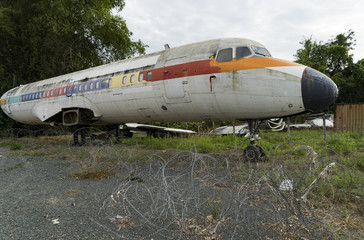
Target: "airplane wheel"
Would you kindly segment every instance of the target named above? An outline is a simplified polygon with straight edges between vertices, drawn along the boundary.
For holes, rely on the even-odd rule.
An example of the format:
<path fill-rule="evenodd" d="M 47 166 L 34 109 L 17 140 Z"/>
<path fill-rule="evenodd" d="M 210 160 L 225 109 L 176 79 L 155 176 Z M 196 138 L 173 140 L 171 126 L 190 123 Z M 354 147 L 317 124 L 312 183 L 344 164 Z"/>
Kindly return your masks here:
<path fill-rule="evenodd" d="M 259 145 L 254 145 L 258 148 L 260 155 L 260 160 L 259 158 L 260 161 L 264 160 L 264 159 L 266 155 L 265 150 Z"/>
<path fill-rule="evenodd" d="M 265 154 L 264 150 L 261 146 L 257 145 L 251 145 L 247 147 L 246 147 L 243 152 L 243 158 L 245 162 L 255 162 L 261 160 L 261 157 L 265 156 Z"/>
<path fill-rule="evenodd" d="M 123 134 L 124 137 L 127 138 L 132 138 L 133 136 L 133 132 L 129 131 L 124 131 Z"/>

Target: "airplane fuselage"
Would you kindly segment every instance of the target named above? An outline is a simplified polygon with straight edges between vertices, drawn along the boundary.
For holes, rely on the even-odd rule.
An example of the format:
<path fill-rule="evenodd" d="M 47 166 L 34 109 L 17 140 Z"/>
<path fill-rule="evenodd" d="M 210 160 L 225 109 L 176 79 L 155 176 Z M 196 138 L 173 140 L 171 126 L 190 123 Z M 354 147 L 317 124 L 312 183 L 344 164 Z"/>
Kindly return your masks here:
<path fill-rule="evenodd" d="M 233 120 L 266 119 L 293 115 L 308 111 L 315 111 L 326 107 L 334 102 L 338 93 L 336 85 L 326 76 L 303 65 L 273 58 L 262 44 L 246 39 L 218 39 L 187 45 L 76 72 L 20 86 L 5 93 L 0 100 L 2 110 L 10 117 L 17 121 L 28 124 L 58 123 L 68 126 L 77 125 L 114 125 L 129 122 L 163 122 L 176 121 Z"/>

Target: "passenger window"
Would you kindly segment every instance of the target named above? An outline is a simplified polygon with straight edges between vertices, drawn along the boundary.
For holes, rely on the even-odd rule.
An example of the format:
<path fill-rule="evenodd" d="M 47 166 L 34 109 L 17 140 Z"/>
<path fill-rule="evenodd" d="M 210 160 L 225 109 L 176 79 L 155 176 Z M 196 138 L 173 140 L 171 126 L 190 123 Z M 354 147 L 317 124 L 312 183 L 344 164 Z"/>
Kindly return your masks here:
<path fill-rule="evenodd" d="M 91 81 L 89 84 L 89 89 L 92 90 L 94 85 L 93 81 L 92 83 Z"/>
<path fill-rule="evenodd" d="M 109 80 L 103 80 L 101 84 L 101 88 L 103 88 L 103 89 L 108 87 L 108 83 L 106 82 Z"/>
<path fill-rule="evenodd" d="M 248 47 L 238 47 L 236 50 L 236 59 L 238 60 L 240 59 L 248 56 L 252 54 L 251 53 Z"/>
<path fill-rule="evenodd" d="M 147 75 L 147 76 L 146 80 L 149 81 L 152 79 L 152 72 L 148 72 Z"/>
<path fill-rule="evenodd" d="M 122 80 L 122 84 L 126 84 L 127 76 L 124 76 Z"/>
<path fill-rule="evenodd" d="M 138 79 L 139 82 L 143 81 L 143 73 L 140 73 Z"/>
<path fill-rule="evenodd" d="M 79 84 L 78 87 L 78 92 L 81 92 L 82 90 L 82 84 Z"/>
<path fill-rule="evenodd" d="M 216 61 L 217 59 L 217 62 L 225 62 L 232 61 L 232 48 L 226 48 L 228 49 L 223 49 L 219 51 Z"/>
<path fill-rule="evenodd" d="M 59 95 L 63 94 L 62 93 L 62 88 L 60 88 L 58 92 Z"/>
<path fill-rule="evenodd" d="M 100 81 L 97 81 L 96 83 L 96 87 L 94 88 L 99 89 L 100 87 Z"/>
<path fill-rule="evenodd" d="M 135 75 L 133 75 L 135 74 L 131 75 L 130 79 L 130 83 L 134 83 Z"/>

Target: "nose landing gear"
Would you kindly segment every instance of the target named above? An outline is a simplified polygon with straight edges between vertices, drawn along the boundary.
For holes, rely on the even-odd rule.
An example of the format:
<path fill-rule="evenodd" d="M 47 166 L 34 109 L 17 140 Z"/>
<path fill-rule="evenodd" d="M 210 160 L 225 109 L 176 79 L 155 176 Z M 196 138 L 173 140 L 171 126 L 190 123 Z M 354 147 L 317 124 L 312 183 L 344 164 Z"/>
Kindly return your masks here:
<path fill-rule="evenodd" d="M 253 162 L 262 161 L 264 160 L 266 155 L 264 149 L 260 146 L 255 144 L 255 141 L 260 140 L 259 133 L 259 126 L 261 122 L 260 120 L 250 120 L 248 121 L 249 131 L 249 135 L 250 145 L 244 149 L 243 154 L 243 160 L 246 162 Z"/>

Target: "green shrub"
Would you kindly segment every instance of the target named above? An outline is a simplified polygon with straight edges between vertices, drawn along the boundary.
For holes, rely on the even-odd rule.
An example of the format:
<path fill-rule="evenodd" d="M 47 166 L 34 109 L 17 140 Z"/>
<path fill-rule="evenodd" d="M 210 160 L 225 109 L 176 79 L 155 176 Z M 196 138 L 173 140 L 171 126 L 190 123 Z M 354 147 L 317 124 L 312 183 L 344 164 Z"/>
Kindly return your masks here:
<path fill-rule="evenodd" d="M 10 142 L 9 145 L 10 150 L 14 151 L 17 150 L 21 150 L 22 149 L 22 145 L 20 143 L 14 142 Z"/>

